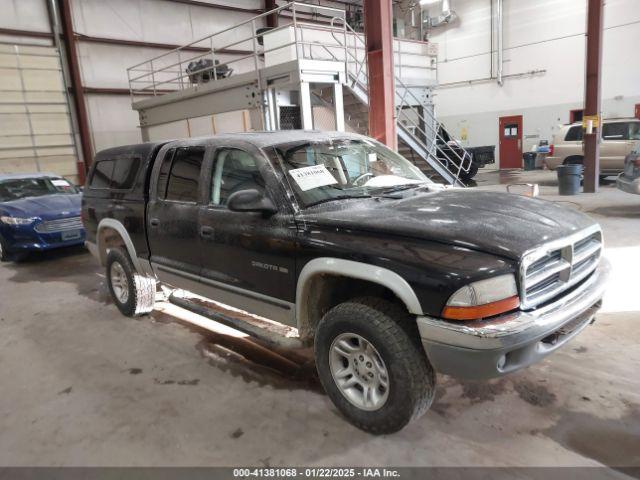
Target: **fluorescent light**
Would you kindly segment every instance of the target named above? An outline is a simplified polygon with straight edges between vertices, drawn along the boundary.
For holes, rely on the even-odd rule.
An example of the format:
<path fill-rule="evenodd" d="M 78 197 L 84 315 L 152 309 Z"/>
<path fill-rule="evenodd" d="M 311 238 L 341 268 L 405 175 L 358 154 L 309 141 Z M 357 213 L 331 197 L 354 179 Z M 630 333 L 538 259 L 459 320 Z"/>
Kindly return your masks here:
<path fill-rule="evenodd" d="M 436 4 L 440 2 L 440 0 L 420 0 L 420 5 L 423 6 L 428 6 Z"/>

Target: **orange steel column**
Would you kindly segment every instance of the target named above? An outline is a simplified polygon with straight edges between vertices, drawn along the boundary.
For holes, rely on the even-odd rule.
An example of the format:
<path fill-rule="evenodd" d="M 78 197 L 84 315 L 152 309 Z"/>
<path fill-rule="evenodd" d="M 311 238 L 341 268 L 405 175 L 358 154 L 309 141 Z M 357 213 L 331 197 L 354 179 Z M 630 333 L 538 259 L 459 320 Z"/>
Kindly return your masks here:
<path fill-rule="evenodd" d="M 392 23 L 392 0 L 364 0 L 364 11 L 367 61 L 368 63 L 369 135 L 393 149 L 397 150 L 397 140 L 395 120 L 395 100 Z"/>

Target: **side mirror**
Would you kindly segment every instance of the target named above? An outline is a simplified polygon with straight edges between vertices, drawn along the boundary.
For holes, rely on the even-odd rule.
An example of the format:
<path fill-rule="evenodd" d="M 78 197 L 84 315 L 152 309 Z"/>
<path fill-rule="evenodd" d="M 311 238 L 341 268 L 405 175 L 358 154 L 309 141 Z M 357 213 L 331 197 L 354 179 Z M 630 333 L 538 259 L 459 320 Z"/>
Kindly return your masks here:
<path fill-rule="evenodd" d="M 228 197 L 227 206 L 231 211 L 244 212 L 261 212 L 268 216 L 277 213 L 277 209 L 270 198 L 256 189 L 247 189 L 235 192 Z"/>

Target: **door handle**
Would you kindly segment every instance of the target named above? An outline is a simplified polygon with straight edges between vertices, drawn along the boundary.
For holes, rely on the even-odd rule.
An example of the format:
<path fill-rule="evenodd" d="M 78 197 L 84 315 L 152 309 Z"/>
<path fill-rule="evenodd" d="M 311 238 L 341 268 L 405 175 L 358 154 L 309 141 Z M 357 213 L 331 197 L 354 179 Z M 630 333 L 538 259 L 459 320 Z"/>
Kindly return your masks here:
<path fill-rule="evenodd" d="M 205 227 L 201 227 L 200 232 L 201 236 L 205 237 L 209 237 L 213 235 L 214 231 L 215 230 L 211 227 L 203 226 Z"/>
<path fill-rule="evenodd" d="M 160 225 L 160 221 L 156 218 L 151 218 L 149 224 L 150 222 L 150 226 L 155 227 L 159 226 Z"/>

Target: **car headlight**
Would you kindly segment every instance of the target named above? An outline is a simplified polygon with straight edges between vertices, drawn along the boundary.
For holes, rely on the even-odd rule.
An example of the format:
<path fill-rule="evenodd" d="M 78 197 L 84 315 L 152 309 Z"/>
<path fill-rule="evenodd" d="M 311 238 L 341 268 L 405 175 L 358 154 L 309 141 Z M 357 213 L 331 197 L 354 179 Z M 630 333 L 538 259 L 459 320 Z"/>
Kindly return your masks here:
<path fill-rule="evenodd" d="M 519 306 L 519 300 L 516 282 L 513 274 L 506 274 L 468 284 L 455 292 L 449 299 L 442 313 L 443 318 L 454 320 L 472 320 L 489 317 L 515 309 Z"/>
<path fill-rule="evenodd" d="M 32 223 L 37 219 L 34 217 L 29 218 L 25 218 L 6 216 L 0 216 L 0 221 L 1 221 L 6 224 L 11 225 L 27 225 Z"/>

